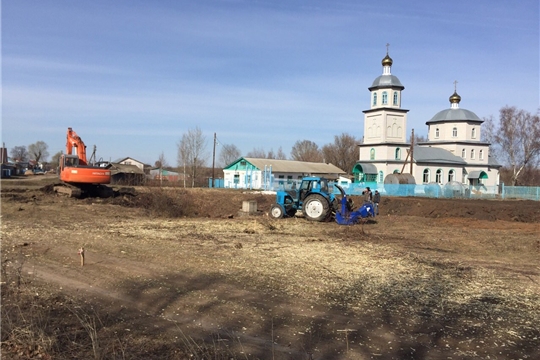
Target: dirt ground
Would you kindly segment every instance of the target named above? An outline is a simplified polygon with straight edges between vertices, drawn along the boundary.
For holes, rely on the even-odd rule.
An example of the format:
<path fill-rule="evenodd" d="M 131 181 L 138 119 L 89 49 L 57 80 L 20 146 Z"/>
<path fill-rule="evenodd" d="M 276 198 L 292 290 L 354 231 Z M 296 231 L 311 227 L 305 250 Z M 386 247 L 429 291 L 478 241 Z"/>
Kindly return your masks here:
<path fill-rule="evenodd" d="M 137 196 L 125 195 L 107 199 L 71 199 L 55 195 L 47 185 L 55 179 L 41 176 L 22 180 L 2 180 L 1 204 L 2 254 L 2 357 L 7 359 L 46 358 L 55 359 L 507 359 L 540 359 L 540 203 L 529 201 L 463 200 L 383 197 L 378 218 L 363 225 L 341 226 L 334 223 L 312 223 L 300 217 L 274 220 L 266 216 L 276 196 L 234 190 L 137 188 Z M 257 201 L 258 213 L 247 216 L 240 212 L 243 200 Z M 78 252 L 83 246 L 85 255 L 84 267 Z"/>

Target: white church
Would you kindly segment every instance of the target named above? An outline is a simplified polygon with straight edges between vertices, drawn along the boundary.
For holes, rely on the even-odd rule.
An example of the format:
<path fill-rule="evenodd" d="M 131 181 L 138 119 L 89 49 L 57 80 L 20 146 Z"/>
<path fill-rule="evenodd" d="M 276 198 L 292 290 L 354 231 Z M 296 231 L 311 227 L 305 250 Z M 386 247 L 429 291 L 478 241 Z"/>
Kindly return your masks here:
<path fill-rule="evenodd" d="M 411 144 L 407 142 L 407 116 L 408 110 L 401 108 L 403 86 L 398 78 L 391 73 L 392 60 L 387 53 L 382 61 L 383 73 L 375 79 L 370 87 L 370 108 L 364 111 L 364 141 L 359 146 L 359 160 L 353 168 L 354 181 L 358 182 L 382 184 L 387 174 L 406 173 L 412 174 L 417 184 L 431 184 L 436 183 L 442 186 L 449 182 L 458 182 L 467 187 L 490 189 L 494 192 L 499 184 L 499 170 L 501 166 L 489 155 L 489 143 L 481 142 L 481 126 L 483 122 L 474 112 L 459 107 L 461 98 L 456 91 L 449 97 L 450 107 L 439 112 L 426 122 L 428 129 L 428 141 L 416 144 L 412 148 L 412 167 L 410 156 Z"/>

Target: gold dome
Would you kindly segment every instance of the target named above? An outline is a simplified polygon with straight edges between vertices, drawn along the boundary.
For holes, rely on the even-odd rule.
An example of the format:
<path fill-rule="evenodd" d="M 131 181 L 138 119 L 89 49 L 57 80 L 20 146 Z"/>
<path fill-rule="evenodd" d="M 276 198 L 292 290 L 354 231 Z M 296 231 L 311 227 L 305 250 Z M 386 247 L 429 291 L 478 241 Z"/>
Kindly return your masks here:
<path fill-rule="evenodd" d="M 389 57 L 388 53 L 385 57 L 384 59 L 383 57 L 382 64 L 384 66 L 391 66 L 393 62 L 393 60 Z"/>
<path fill-rule="evenodd" d="M 449 99 L 451 103 L 458 103 L 458 105 L 461 100 L 461 97 L 458 95 L 456 91 L 453 91 L 455 92 L 451 95 Z"/>

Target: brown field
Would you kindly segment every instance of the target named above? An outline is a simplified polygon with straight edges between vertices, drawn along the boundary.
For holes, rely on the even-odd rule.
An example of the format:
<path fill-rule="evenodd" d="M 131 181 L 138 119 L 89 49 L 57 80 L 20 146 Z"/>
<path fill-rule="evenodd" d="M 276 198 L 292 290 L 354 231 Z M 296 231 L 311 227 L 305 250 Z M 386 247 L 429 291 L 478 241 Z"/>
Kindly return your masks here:
<path fill-rule="evenodd" d="M 334 223 L 312 223 L 302 218 L 271 220 L 266 214 L 275 196 L 227 190 L 195 189 L 138 189 L 137 197 L 126 195 L 108 199 L 68 199 L 47 191 L 51 178 L 41 176 L 27 180 L 2 180 L 2 255 L 2 359 L 452 359 L 539 359 L 540 351 L 540 203 L 529 201 L 496 201 L 407 198 L 383 198 L 379 218 L 363 225 L 341 226 Z M 243 200 L 257 200 L 257 215 L 239 216 Z M 78 248 L 85 248 L 85 264 L 81 267 Z"/>

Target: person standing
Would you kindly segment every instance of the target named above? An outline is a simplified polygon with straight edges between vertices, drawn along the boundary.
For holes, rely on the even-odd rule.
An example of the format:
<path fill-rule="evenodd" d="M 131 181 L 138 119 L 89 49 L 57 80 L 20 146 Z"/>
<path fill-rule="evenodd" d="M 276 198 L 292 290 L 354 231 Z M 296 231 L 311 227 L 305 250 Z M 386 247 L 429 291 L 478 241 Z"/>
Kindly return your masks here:
<path fill-rule="evenodd" d="M 375 192 L 373 196 L 374 212 L 377 215 L 379 215 L 379 208 L 380 198 L 381 200 L 380 193 L 376 189 Z"/>
<path fill-rule="evenodd" d="M 372 193 L 370 189 L 370 187 L 366 187 L 366 189 L 362 192 L 363 196 L 363 200 L 364 204 L 368 203 L 372 203 Z"/>

